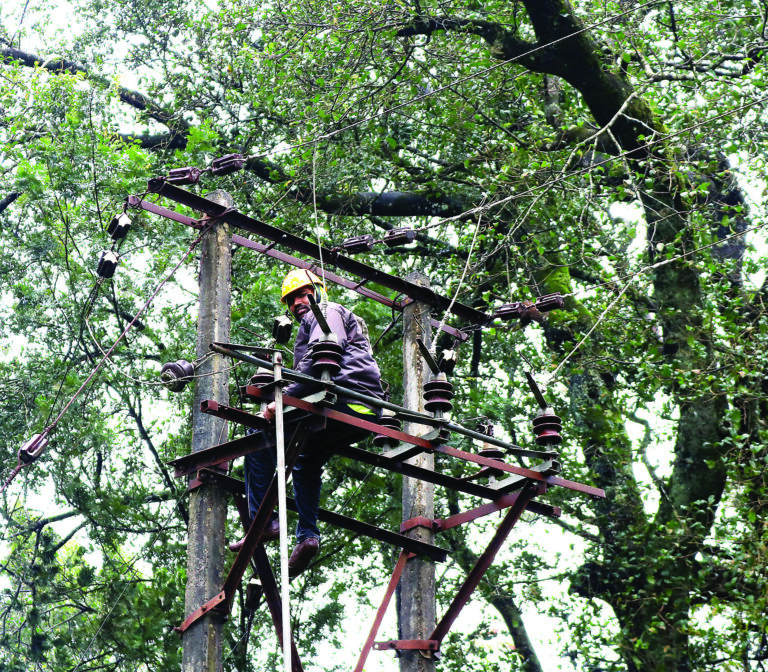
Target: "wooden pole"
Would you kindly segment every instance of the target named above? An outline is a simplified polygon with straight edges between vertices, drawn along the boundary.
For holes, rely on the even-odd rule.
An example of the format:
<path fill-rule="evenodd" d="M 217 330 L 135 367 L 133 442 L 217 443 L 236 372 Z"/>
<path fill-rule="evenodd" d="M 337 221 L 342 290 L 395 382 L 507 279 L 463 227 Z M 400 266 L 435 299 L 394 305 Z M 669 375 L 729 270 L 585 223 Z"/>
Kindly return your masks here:
<path fill-rule="evenodd" d="M 204 484 L 191 492 L 187 558 L 187 582 L 185 600 L 185 618 L 221 591 L 223 579 L 225 542 L 226 502 L 224 493 L 216 486 Z M 230 331 L 231 293 L 231 234 L 228 224 L 220 222 L 213 225 L 202 241 L 199 277 L 199 308 L 197 342 L 197 358 L 210 353 L 209 344 L 215 341 L 228 342 Z M 196 371 L 193 417 L 192 452 L 198 452 L 225 441 L 226 421 L 200 412 L 200 402 L 208 398 L 228 405 L 228 377 L 224 357 L 212 356 L 203 361 Z M 220 672 L 222 668 L 222 618 L 218 613 L 210 612 L 197 621 L 183 634 L 182 672 Z M 210 200 L 228 207 L 234 206 L 232 197 L 224 191 L 214 191 L 206 197 Z"/>
<path fill-rule="evenodd" d="M 435 569 L 432 560 L 415 557 L 408 561 L 401 579 L 399 607 L 399 639 L 426 639 L 435 627 Z M 431 341 L 430 307 L 425 303 L 413 302 L 404 309 L 404 353 L 403 380 L 404 390 L 403 407 L 425 413 L 422 396 L 423 386 L 428 380 L 429 371 L 416 342 L 418 336 L 428 345 Z M 404 476 L 402 492 L 403 521 L 419 516 L 434 519 L 434 485 Z M 403 650 L 399 658 L 401 672 L 435 672 L 434 660 L 421 652 L 413 650 Z M 408 536 L 433 544 L 435 535 L 430 528 L 418 527 L 408 531 Z M 407 460 L 412 464 L 428 469 L 434 469 L 434 458 L 432 454 L 423 453 Z M 419 272 L 408 275 L 406 280 L 425 287 L 431 286 L 428 278 Z M 404 427 L 405 432 L 419 435 L 425 432 L 424 426 L 406 423 Z"/>

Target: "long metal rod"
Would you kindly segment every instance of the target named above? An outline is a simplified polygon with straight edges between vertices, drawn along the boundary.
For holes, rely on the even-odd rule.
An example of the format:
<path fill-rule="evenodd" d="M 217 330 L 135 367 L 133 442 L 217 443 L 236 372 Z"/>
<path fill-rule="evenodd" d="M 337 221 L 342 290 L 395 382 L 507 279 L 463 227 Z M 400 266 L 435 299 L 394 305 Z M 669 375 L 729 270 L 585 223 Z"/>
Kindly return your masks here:
<path fill-rule="evenodd" d="M 278 485 L 278 509 L 279 533 L 282 612 L 283 648 L 284 666 L 285 672 L 291 672 L 291 647 L 287 644 L 291 641 L 290 620 L 290 591 L 288 571 L 288 549 L 286 498 L 286 472 L 283 416 L 282 377 L 281 373 L 282 357 L 281 353 L 275 351 L 273 358 L 275 421 L 277 464 L 276 472 Z"/>
<path fill-rule="evenodd" d="M 493 445 L 504 448 L 510 452 L 519 455 L 546 459 L 557 458 L 558 452 L 530 450 L 463 427 L 455 424 L 436 419 L 431 416 L 415 412 L 398 405 L 348 389 L 333 382 L 329 382 L 327 388 L 341 396 L 395 412 L 402 417 L 429 426 L 444 427 L 450 431 Z M 209 346 L 213 351 L 259 366 L 268 368 L 272 366 L 269 361 L 233 350 L 219 343 L 214 343 Z M 283 368 L 283 374 L 284 378 L 293 382 L 309 383 L 318 386 L 322 385 L 321 381 L 311 376 L 294 371 L 288 368 Z"/>
<path fill-rule="evenodd" d="M 261 580 L 265 599 L 272 618 L 279 643 L 283 648 L 290 648 L 292 656 L 292 672 L 303 672 L 302 663 L 294 642 L 291 637 L 286 644 L 283 634 L 281 601 L 279 593 L 264 545 L 258 545 L 255 550 L 253 557 L 258 575 Z"/>
<path fill-rule="evenodd" d="M 155 178 L 148 182 L 148 191 L 152 192 L 242 229 L 256 234 L 276 243 L 283 245 L 315 259 L 323 259 L 339 268 L 352 274 L 378 284 L 425 303 L 440 310 L 448 310 L 455 315 L 474 324 L 486 325 L 492 321 L 492 316 L 459 302 L 452 302 L 450 298 L 439 294 L 398 277 L 383 272 L 356 260 L 340 254 L 336 251 L 318 246 L 317 242 L 306 240 L 248 216 L 236 210 L 220 206 L 202 197 L 169 184 L 162 178 Z"/>

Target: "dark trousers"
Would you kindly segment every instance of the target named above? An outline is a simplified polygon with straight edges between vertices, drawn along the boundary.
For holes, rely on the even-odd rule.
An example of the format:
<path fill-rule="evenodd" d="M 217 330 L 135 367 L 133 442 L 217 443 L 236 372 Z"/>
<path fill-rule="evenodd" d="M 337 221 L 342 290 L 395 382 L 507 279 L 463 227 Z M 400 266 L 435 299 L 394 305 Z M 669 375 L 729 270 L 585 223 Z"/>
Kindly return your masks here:
<path fill-rule="evenodd" d="M 323 468 L 333 454 L 334 448 L 349 446 L 365 438 L 371 432 L 338 421 L 328 420 L 325 428 L 314 433 L 309 436 L 292 471 L 294 493 L 298 514 L 298 523 L 296 529 L 296 536 L 299 543 L 310 537 L 320 538 L 317 522 L 321 490 Z M 255 517 L 275 474 L 277 457 L 273 438 L 271 447 L 245 456 L 245 486 L 251 520 Z M 349 415 L 376 422 L 377 414 L 361 414 L 351 409 L 344 403 L 339 402 L 334 408 Z"/>

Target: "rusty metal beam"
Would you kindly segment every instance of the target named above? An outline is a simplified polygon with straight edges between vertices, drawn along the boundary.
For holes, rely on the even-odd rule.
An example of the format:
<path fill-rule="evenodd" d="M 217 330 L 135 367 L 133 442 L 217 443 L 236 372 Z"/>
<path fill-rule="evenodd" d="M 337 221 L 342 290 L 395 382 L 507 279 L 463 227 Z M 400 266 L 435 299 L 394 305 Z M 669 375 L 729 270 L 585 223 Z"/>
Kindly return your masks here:
<path fill-rule="evenodd" d="M 415 639 L 411 640 L 390 640 L 381 642 L 377 642 L 373 645 L 376 650 L 416 650 L 436 652 L 439 651 L 439 646 L 440 642 L 433 639 Z"/>
<path fill-rule="evenodd" d="M 356 282 L 338 275 L 314 263 L 308 262 L 288 254 L 273 249 L 274 243 L 267 245 L 261 244 L 236 234 L 232 236 L 233 243 L 252 249 L 272 258 L 299 268 L 308 270 L 318 275 L 323 275 L 324 279 L 332 282 L 357 293 L 366 298 L 371 299 L 400 312 L 405 308 L 406 302 L 398 302 L 363 286 L 366 281 Z M 469 337 L 469 333 L 442 323 L 441 330 L 447 333 L 462 342 L 466 342 Z M 431 323 L 434 328 L 441 326 L 440 322 L 434 318 L 430 318 Z"/>
<path fill-rule="evenodd" d="M 180 477 L 191 474 L 201 469 L 212 467 L 248 454 L 271 447 L 275 444 L 274 437 L 266 432 L 259 432 L 220 444 L 194 454 L 189 454 L 167 462 L 175 468 L 175 476 Z M 304 420 L 312 427 L 311 431 L 317 431 L 324 426 L 325 421 L 323 417 L 302 415 L 286 423 L 286 431 Z"/>
<path fill-rule="evenodd" d="M 403 550 L 400 555 L 393 572 L 371 628 L 355 668 L 353 672 L 362 672 L 366 660 L 371 649 L 374 645 L 374 640 L 396 588 L 406 564 L 407 560 L 414 556 Z"/>
<path fill-rule="evenodd" d="M 409 538 L 401 534 L 375 526 L 365 522 L 324 509 L 320 507 L 318 515 L 318 520 L 339 528 L 383 542 L 403 549 L 413 554 L 429 557 L 438 562 L 443 562 L 447 559 L 448 553 L 446 549 Z M 212 471 L 202 470 L 197 474 L 201 481 L 208 483 L 214 483 L 233 495 L 242 495 L 245 490 L 243 481 Z M 287 496 L 286 501 L 288 510 L 297 512 L 297 507 L 293 498 Z"/>
<path fill-rule="evenodd" d="M 169 184 L 162 178 L 155 178 L 149 181 L 147 190 L 203 213 L 210 217 L 255 234 L 273 242 L 280 244 L 314 259 L 323 259 L 325 264 L 335 266 L 356 276 L 383 286 L 416 300 L 421 301 L 441 311 L 448 311 L 472 324 L 487 325 L 492 321 L 492 316 L 476 309 L 395 276 L 385 273 L 352 258 L 341 255 L 337 251 L 321 247 L 315 242 L 307 240 L 250 217 L 234 209 L 229 209 L 218 205 L 207 199 Z"/>

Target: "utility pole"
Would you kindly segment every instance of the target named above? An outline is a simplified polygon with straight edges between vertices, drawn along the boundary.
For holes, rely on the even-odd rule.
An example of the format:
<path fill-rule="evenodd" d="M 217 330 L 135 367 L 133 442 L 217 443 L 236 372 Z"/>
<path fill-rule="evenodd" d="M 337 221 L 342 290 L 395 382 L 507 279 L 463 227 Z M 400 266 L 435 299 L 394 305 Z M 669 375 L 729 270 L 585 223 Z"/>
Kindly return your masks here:
<path fill-rule="evenodd" d="M 187 558 L 187 582 L 185 600 L 185 618 L 213 598 L 221 589 L 223 578 L 227 502 L 224 494 L 216 485 L 202 484 L 191 492 Z M 210 352 L 209 346 L 213 341 L 229 342 L 231 311 L 231 235 L 229 225 L 223 222 L 216 222 L 202 240 L 199 279 L 199 309 L 196 353 L 199 359 Z M 218 355 L 204 360 L 196 371 L 193 416 L 192 453 L 198 452 L 223 442 L 227 421 L 200 412 L 200 401 L 211 399 L 225 405 L 229 403 L 228 380 L 224 359 Z M 222 616 L 211 610 L 184 632 L 183 641 L 182 672 L 220 672 L 222 668 Z M 207 195 L 208 200 L 233 208 L 233 199 L 228 193 L 218 190 Z"/>
<path fill-rule="evenodd" d="M 399 615 L 400 639 L 427 639 L 435 627 L 435 570 L 433 561 L 416 557 L 409 560 L 401 577 Z M 431 344 L 430 306 L 421 302 L 413 302 L 404 309 L 403 407 L 424 413 L 423 385 L 428 381 L 429 370 L 416 342 L 419 336 L 425 344 Z M 427 482 L 403 476 L 402 493 L 402 518 L 406 520 L 419 516 L 434 519 L 434 486 Z M 400 672 L 435 672 L 434 660 L 417 650 L 402 650 L 400 654 Z M 426 527 L 415 527 L 407 535 L 433 545 L 435 533 Z M 407 461 L 426 469 L 434 470 L 434 454 L 422 453 Z M 419 272 L 408 275 L 406 280 L 425 287 L 430 287 L 429 278 Z M 404 432 L 416 435 L 424 434 L 423 426 L 412 423 L 405 423 Z"/>

